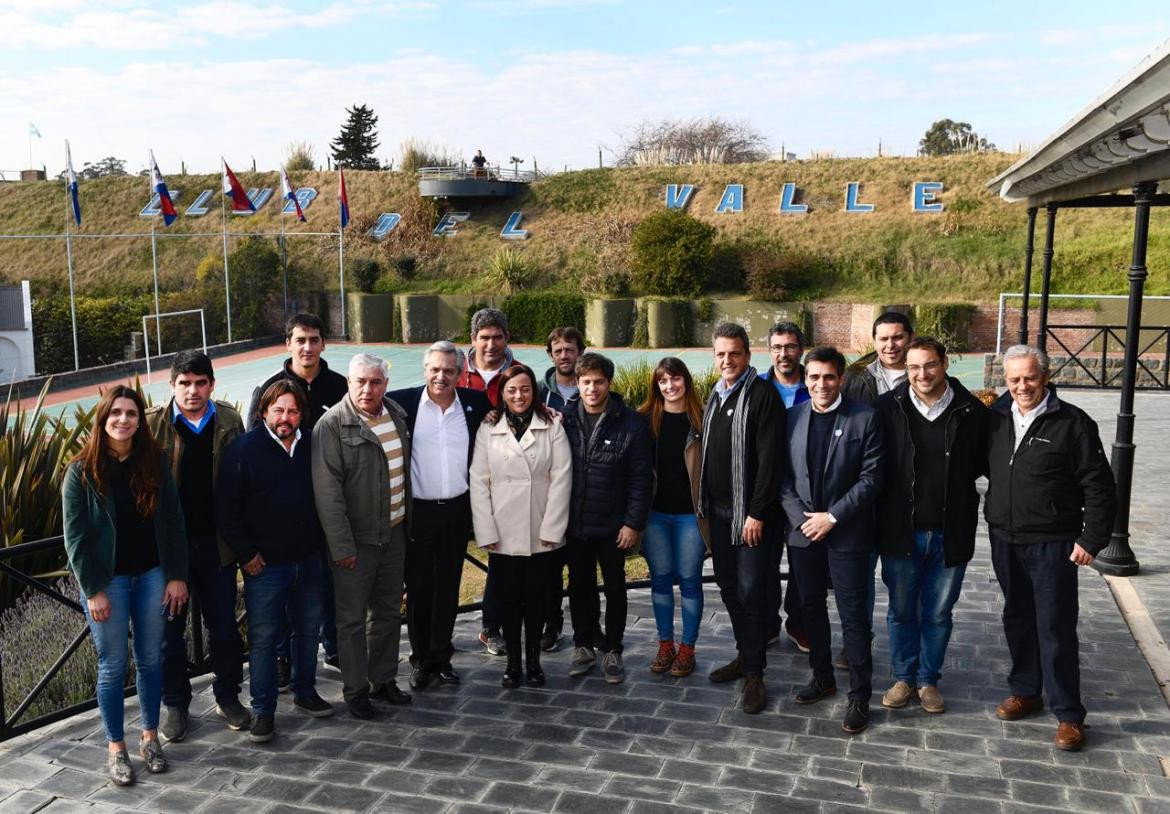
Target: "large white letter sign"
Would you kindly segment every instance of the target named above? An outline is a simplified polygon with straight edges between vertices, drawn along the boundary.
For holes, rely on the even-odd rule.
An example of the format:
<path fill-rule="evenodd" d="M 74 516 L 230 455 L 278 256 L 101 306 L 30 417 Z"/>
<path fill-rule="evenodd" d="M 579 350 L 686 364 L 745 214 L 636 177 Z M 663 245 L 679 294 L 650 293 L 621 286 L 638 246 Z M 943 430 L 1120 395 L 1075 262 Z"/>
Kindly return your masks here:
<path fill-rule="evenodd" d="M 443 215 L 433 232 L 434 236 L 439 237 L 450 236 L 456 234 L 455 226 L 459 223 L 466 221 L 470 218 L 470 212 L 452 212 Z"/>
<path fill-rule="evenodd" d="M 296 198 L 301 207 L 302 211 L 307 210 L 317 195 L 316 188 L 302 187 L 296 190 Z M 281 212 L 284 214 L 295 214 L 296 210 L 292 201 L 286 200 Z"/>
<path fill-rule="evenodd" d="M 715 210 L 716 213 L 723 214 L 728 212 L 737 213 L 742 212 L 743 208 L 743 184 L 730 184 L 727 185 L 720 201 Z"/>
<path fill-rule="evenodd" d="M 846 196 L 845 211 L 849 213 L 866 213 L 874 211 L 874 205 L 871 204 L 859 203 L 858 198 L 860 182 L 848 182 Z"/>
<path fill-rule="evenodd" d="M 944 205 L 936 200 L 938 194 L 943 190 L 943 182 L 914 182 L 912 195 L 913 212 L 935 213 L 944 211 Z"/>
<path fill-rule="evenodd" d="M 269 200 L 273 196 L 274 188 L 268 187 L 263 188 L 249 188 L 247 191 L 247 196 L 258 212 Z M 235 211 L 231 214 L 239 216 L 249 216 L 255 213 L 251 211 Z"/>
<path fill-rule="evenodd" d="M 523 240 L 527 238 L 528 234 L 527 230 L 523 230 L 518 228 L 523 216 L 522 211 L 513 211 L 509 217 L 500 234 L 500 238 L 511 240 Z"/>
<path fill-rule="evenodd" d="M 139 216 L 142 218 L 149 218 L 161 216 L 160 197 L 158 193 L 154 193 L 150 199 L 149 203 L 141 210 Z M 173 203 L 177 203 L 180 197 L 182 191 L 178 189 L 170 190 L 169 191 Z"/>
<path fill-rule="evenodd" d="M 797 190 L 796 184 L 792 182 L 788 182 L 783 185 L 779 209 L 780 214 L 800 214 L 808 212 L 808 205 L 804 203 L 798 204 L 795 201 Z"/>
<path fill-rule="evenodd" d="M 693 184 L 685 184 L 681 185 L 673 184 L 669 184 L 666 188 L 665 199 L 667 209 L 685 209 L 688 204 L 695 187 Z"/>
<path fill-rule="evenodd" d="M 402 216 L 398 213 L 382 213 L 376 223 L 367 233 L 376 240 L 381 240 L 398 225 Z"/>
<path fill-rule="evenodd" d="M 185 215 L 191 217 L 198 217 L 206 214 L 209 210 L 208 204 L 214 192 L 213 190 L 203 190 L 196 199 L 185 211 Z"/>

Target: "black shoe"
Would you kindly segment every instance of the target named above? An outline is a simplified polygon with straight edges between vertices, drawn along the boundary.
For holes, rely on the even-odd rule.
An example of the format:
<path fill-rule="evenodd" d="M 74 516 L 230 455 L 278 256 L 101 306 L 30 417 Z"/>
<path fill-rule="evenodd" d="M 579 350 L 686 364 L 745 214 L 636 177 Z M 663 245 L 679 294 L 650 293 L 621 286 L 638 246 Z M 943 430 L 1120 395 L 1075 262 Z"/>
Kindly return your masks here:
<path fill-rule="evenodd" d="M 456 685 L 460 683 L 460 676 L 449 663 L 442 666 L 436 675 L 440 684 L 451 685 Z"/>
<path fill-rule="evenodd" d="M 501 682 L 502 686 L 507 689 L 514 689 L 520 686 L 523 681 L 523 673 L 520 661 L 518 655 L 509 657 L 508 663 Z"/>
<path fill-rule="evenodd" d="M 527 648 L 526 659 L 526 684 L 530 687 L 541 687 L 545 685 L 546 681 L 545 674 L 540 663 L 541 648 L 537 647 L 535 648 Z"/>
<path fill-rule="evenodd" d="M 254 743 L 262 743 L 271 741 L 274 735 L 274 715 L 257 715 L 251 726 L 249 734 L 249 740 Z"/>
<path fill-rule="evenodd" d="M 295 706 L 299 709 L 313 717 L 328 717 L 334 715 L 334 709 L 332 705 L 322 699 L 315 690 L 310 695 L 300 698 L 294 699 Z"/>
<path fill-rule="evenodd" d="M 291 663 L 288 659 L 278 658 L 276 666 L 277 684 L 277 689 L 279 693 L 283 693 L 289 690 L 291 679 Z"/>
<path fill-rule="evenodd" d="M 737 680 L 743 676 L 741 663 L 738 657 L 727 664 L 712 671 L 709 675 L 710 682 L 718 683 L 724 683 Z"/>
<path fill-rule="evenodd" d="M 742 710 L 748 714 L 756 714 L 763 710 L 767 698 L 762 676 L 750 675 L 746 677 L 742 699 Z"/>
<path fill-rule="evenodd" d="M 326 655 L 323 660 L 323 664 L 327 668 L 337 672 L 341 671 L 339 656 L 335 654 L 333 655 Z"/>
<path fill-rule="evenodd" d="M 235 698 L 230 701 L 216 704 L 215 710 L 216 714 L 227 722 L 229 729 L 236 731 L 248 730 L 252 722 L 252 716 Z"/>
<path fill-rule="evenodd" d="M 425 690 L 430 684 L 435 675 L 428 669 L 420 667 L 413 669 L 409 678 L 409 685 L 413 690 L 420 691 Z"/>
<path fill-rule="evenodd" d="M 371 692 L 371 696 L 385 701 L 393 705 L 398 706 L 408 705 L 412 703 L 412 695 L 399 689 L 394 681 L 391 681 L 381 687 Z"/>
<path fill-rule="evenodd" d="M 868 727 L 869 719 L 869 705 L 867 701 L 850 699 L 848 703 L 846 715 L 842 727 L 843 731 L 850 735 L 861 733 Z"/>
<path fill-rule="evenodd" d="M 183 707 L 164 706 L 161 718 L 161 724 L 158 731 L 161 739 L 167 742 L 181 742 L 188 732 L 189 720 L 189 711 Z"/>
<path fill-rule="evenodd" d="M 794 699 L 796 703 L 805 705 L 815 703 L 827 697 L 836 693 L 836 683 L 831 679 L 819 679 L 814 677 L 811 682 L 797 691 Z"/>
<path fill-rule="evenodd" d="M 369 719 L 375 717 L 376 711 L 371 702 L 368 694 L 361 694 L 347 701 L 347 705 L 350 715 L 355 718 L 364 719 Z"/>
<path fill-rule="evenodd" d="M 562 637 L 561 631 L 551 629 L 546 631 L 541 638 L 540 645 L 540 649 L 545 652 L 552 652 L 557 650 Z"/>

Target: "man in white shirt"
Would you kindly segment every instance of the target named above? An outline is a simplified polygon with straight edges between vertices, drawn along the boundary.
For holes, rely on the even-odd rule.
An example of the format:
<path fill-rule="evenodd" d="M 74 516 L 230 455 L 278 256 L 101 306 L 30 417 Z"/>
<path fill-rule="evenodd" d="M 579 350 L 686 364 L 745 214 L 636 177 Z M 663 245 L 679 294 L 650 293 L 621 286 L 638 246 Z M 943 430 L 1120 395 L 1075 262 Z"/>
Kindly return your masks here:
<path fill-rule="evenodd" d="M 407 618 L 412 668 L 410 687 L 421 692 L 437 678 L 440 683 L 457 684 L 460 678 L 451 665 L 453 649 L 451 639 L 456 616 L 464 556 L 472 530 L 468 474 L 476 433 L 491 405 L 483 391 L 454 386 L 462 370 L 463 356 L 453 343 L 440 340 L 427 349 L 423 362 L 425 385 L 391 392 L 387 396 L 405 410 L 412 441 L 411 473 L 413 522 L 407 542 L 406 559 Z"/>

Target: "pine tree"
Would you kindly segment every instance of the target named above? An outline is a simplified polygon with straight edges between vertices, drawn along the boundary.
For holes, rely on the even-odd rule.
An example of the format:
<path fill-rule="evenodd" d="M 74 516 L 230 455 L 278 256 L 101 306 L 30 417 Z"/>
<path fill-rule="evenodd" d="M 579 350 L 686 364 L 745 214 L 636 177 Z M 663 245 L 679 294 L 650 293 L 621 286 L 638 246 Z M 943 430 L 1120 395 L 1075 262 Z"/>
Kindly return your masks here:
<path fill-rule="evenodd" d="M 348 118 L 342 127 L 339 136 L 331 142 L 331 151 L 335 162 L 341 164 L 346 168 L 373 170 L 380 170 L 380 165 L 374 154 L 380 143 L 377 138 L 376 127 L 378 118 L 371 109 L 364 105 L 357 105 L 347 109 Z"/>

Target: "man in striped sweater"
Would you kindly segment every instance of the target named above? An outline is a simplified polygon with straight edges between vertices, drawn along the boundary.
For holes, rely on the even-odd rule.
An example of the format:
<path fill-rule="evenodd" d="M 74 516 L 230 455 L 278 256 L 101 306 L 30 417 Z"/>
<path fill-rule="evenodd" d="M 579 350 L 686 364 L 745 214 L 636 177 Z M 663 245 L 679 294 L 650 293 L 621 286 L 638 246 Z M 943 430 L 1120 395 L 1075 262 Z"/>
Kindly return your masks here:
<path fill-rule="evenodd" d="M 319 420 L 313 432 L 313 480 L 316 506 L 328 543 L 335 587 L 337 627 L 344 696 L 352 716 L 368 719 L 374 715 L 371 696 L 398 705 L 410 703 L 411 697 L 395 685 L 398 666 L 406 540 L 410 521 L 410 437 L 403 408 L 385 396 L 388 384 L 388 363 L 375 355 L 357 354 L 349 361 L 348 394 Z"/>

